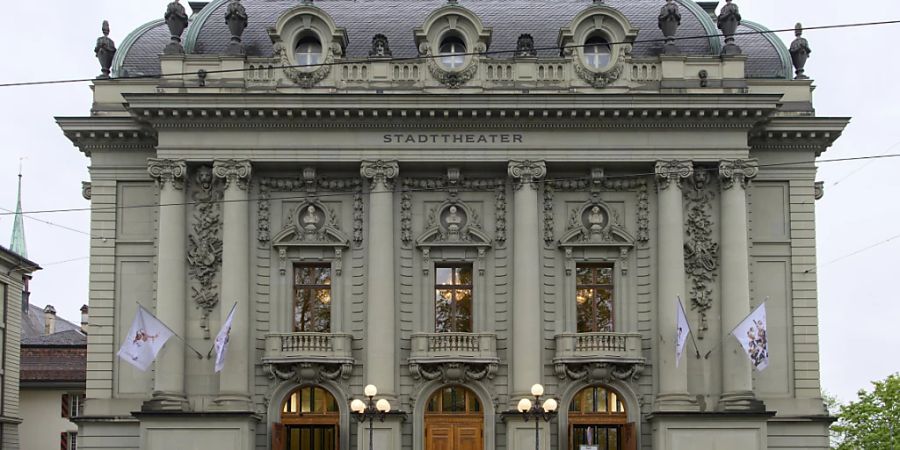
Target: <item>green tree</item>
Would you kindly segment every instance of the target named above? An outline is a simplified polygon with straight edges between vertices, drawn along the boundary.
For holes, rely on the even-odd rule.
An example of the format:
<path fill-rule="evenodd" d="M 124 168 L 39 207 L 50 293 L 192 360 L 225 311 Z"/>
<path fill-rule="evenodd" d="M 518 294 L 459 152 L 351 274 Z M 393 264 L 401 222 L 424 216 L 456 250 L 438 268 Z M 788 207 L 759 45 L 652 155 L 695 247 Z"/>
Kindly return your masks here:
<path fill-rule="evenodd" d="M 833 395 L 823 390 L 822 395 L 823 401 L 828 414 L 836 418 L 839 416 L 841 405 L 840 401 Z M 841 435 L 835 431 L 833 426 L 829 428 L 829 435 L 830 449 L 835 450 L 839 448 L 841 441 Z"/>
<path fill-rule="evenodd" d="M 857 401 L 841 406 L 838 421 L 832 428 L 841 438 L 837 450 L 900 450 L 900 374 L 894 374 L 882 381 L 873 381 L 874 389 L 871 393 L 864 390 L 859 391 Z"/>

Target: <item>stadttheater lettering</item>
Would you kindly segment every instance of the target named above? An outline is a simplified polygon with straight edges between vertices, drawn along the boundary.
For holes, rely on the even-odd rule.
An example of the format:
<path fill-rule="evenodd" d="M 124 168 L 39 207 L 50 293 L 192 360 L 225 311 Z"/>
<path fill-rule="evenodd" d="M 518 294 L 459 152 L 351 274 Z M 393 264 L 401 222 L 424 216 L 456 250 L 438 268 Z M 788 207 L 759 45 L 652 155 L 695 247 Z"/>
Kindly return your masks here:
<path fill-rule="evenodd" d="M 383 134 L 383 143 L 388 144 L 520 144 L 524 142 L 524 138 L 523 134 L 509 133 L 419 133 L 413 134 L 403 133 Z"/>

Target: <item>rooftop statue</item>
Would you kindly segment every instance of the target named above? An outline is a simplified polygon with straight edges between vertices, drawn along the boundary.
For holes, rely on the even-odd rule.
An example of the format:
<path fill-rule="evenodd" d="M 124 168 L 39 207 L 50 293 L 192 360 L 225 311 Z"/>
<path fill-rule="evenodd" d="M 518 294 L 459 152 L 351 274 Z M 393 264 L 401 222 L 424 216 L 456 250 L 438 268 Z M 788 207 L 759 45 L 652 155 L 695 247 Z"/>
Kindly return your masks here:
<path fill-rule="evenodd" d="M 369 53 L 369 57 L 391 57 L 392 53 L 390 49 L 388 40 L 386 36 L 382 34 L 376 34 L 372 40 L 372 47 Z"/>
<path fill-rule="evenodd" d="M 792 62 L 796 70 L 796 74 L 795 79 L 809 79 L 805 74 L 805 65 L 811 53 L 811 49 L 806 39 L 802 37 L 803 29 L 801 24 L 797 23 L 795 27 L 795 39 L 791 44 L 790 51 Z"/>
<path fill-rule="evenodd" d="M 678 4 L 671 0 L 666 0 L 666 4 L 661 7 L 658 19 L 658 25 L 666 39 L 663 51 L 664 54 L 678 54 L 679 51 L 675 43 L 675 37 L 679 26 L 680 26 L 682 17 L 680 13 Z"/>
<path fill-rule="evenodd" d="M 537 52 L 535 48 L 534 43 L 533 37 L 529 34 L 523 34 L 518 37 L 515 56 L 520 57 L 530 57 L 537 56 Z"/>
<path fill-rule="evenodd" d="M 231 40 L 226 50 L 226 54 L 235 56 L 244 54 L 244 50 L 242 44 L 242 35 L 248 24 L 248 15 L 245 8 L 239 0 L 232 0 L 228 5 L 225 16 L 225 21 L 231 33 Z"/>
<path fill-rule="evenodd" d="M 110 69 L 116 50 L 114 41 L 108 37 L 110 30 L 108 21 L 104 20 L 102 24 L 102 30 L 103 36 L 98 38 L 95 47 L 94 52 L 100 63 L 101 67 L 101 75 L 97 77 L 103 79 L 110 78 Z"/>
<path fill-rule="evenodd" d="M 722 51 L 722 55 L 735 55 L 741 53 L 741 49 L 734 43 L 735 39 L 734 36 L 738 27 L 741 23 L 742 19 L 737 5 L 730 0 L 726 0 L 726 4 L 722 8 L 718 16 L 718 27 L 722 32 L 725 39 L 725 46 Z"/>
<path fill-rule="evenodd" d="M 184 50 L 181 44 L 181 36 L 188 25 L 188 16 L 184 7 L 179 2 L 179 0 L 175 0 L 168 4 L 164 18 L 171 35 L 171 42 L 164 48 L 164 54 L 183 54 Z"/>

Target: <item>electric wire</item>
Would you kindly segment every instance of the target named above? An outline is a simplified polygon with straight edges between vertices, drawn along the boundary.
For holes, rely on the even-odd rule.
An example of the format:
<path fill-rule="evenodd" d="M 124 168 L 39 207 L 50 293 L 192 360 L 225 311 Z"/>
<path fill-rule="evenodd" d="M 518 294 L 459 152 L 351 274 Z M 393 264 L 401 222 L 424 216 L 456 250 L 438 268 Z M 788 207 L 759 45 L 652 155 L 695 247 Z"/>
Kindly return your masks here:
<path fill-rule="evenodd" d="M 837 24 L 803 27 L 803 31 L 826 30 L 867 27 L 900 24 L 900 19 L 895 20 L 877 21 Z M 0 88 L 92 82 L 98 78 L 73 78 L 66 79 L 0 83 Z M 106 81 L 120 81 L 148 79 L 160 79 L 170 77 L 180 77 L 198 74 L 194 71 L 159 74 L 135 75 L 127 75 L 101 80 Z M 273 69 L 298 68 L 306 69 L 319 67 L 358 64 L 363 61 L 355 59 L 351 61 L 337 61 L 298 65 L 280 65 L 272 66 Z M 395 57 L 371 59 L 365 61 L 392 62 L 419 62 L 443 57 L 444 55 L 433 55 L 427 54 L 410 57 Z M 465 52 L 453 53 L 454 56 L 494 55 L 501 54 L 516 55 L 517 49 L 505 49 L 501 50 L 487 50 L 483 52 Z M 770 30 L 757 30 L 737 32 L 733 36 L 776 34 L 782 32 L 795 32 L 795 27 Z M 535 52 L 554 50 L 564 51 L 568 49 L 585 48 L 588 44 L 572 44 L 574 45 L 535 47 Z M 613 45 L 665 42 L 671 38 L 653 38 L 654 39 L 637 39 L 632 42 L 624 41 L 608 42 Z M 706 34 L 700 35 L 673 37 L 675 41 L 716 38 L 723 38 L 722 34 Z M 219 74 L 251 71 L 248 67 L 233 69 L 220 69 L 204 71 L 208 74 Z"/>

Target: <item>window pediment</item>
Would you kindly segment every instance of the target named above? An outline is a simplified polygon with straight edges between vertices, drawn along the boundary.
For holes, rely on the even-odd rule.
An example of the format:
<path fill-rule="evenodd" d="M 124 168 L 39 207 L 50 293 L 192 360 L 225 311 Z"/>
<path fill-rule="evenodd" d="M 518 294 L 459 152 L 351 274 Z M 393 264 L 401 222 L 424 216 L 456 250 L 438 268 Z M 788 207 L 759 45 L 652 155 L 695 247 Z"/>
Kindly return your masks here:
<path fill-rule="evenodd" d="M 603 202 L 597 201 L 590 201 L 572 210 L 569 215 L 567 230 L 559 241 L 559 247 L 633 247 L 635 240 L 619 223 L 618 213 Z"/>
<path fill-rule="evenodd" d="M 349 237 L 338 228 L 337 219 L 337 214 L 319 201 L 303 203 L 289 212 L 290 219 L 285 227 L 272 238 L 273 247 L 349 247 Z"/>
<path fill-rule="evenodd" d="M 491 238 L 482 230 L 478 213 L 459 200 L 449 200 L 435 207 L 429 212 L 425 231 L 416 240 L 416 246 L 421 247 L 450 246 L 485 247 L 492 246 Z"/>

